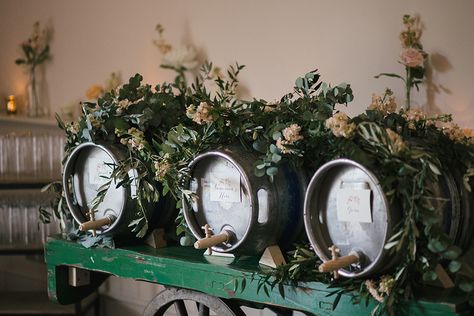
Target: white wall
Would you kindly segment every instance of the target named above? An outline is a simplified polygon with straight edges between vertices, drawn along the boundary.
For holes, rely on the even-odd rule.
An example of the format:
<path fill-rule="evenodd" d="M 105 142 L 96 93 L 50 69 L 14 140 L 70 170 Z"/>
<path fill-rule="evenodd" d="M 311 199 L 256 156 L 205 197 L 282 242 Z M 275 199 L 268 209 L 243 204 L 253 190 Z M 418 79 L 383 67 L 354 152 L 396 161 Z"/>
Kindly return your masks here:
<path fill-rule="evenodd" d="M 50 22 L 54 29 L 54 36 L 51 47 L 53 58 L 47 65 L 46 74 L 52 108 L 56 110 L 84 97 L 85 90 L 93 83 L 102 83 L 112 71 L 121 71 L 124 80 L 139 71 L 150 84 L 172 79 L 170 71 L 159 69 L 161 55 L 151 42 L 158 37 L 154 30 L 156 23 L 164 24 L 166 37 L 174 44 L 193 44 L 200 50 L 202 58 L 207 58 L 222 66 L 237 61 L 248 66 L 240 78 L 249 96 L 274 100 L 290 90 L 296 77 L 318 67 L 324 80 L 335 84 L 344 81 L 352 84 L 356 98 L 348 112 L 355 115 L 365 109 L 373 92 L 381 93 L 386 86 L 392 87 L 399 98 L 403 96 L 402 84 L 390 79 L 373 79 L 380 72 L 402 72 L 402 66 L 397 63 L 400 48 L 398 37 L 401 27 L 401 16 L 406 13 L 419 13 L 426 26 L 422 41 L 433 62 L 433 79 L 429 89 L 437 88 L 438 92 L 428 99 L 426 86 L 413 96 L 415 103 L 434 111 L 455 113 L 455 121 L 466 127 L 474 127 L 474 42 L 472 32 L 474 28 L 474 0 L 447 1 L 443 0 L 365 0 L 351 1 L 295 0 L 291 1 L 213 0 L 194 1 L 174 0 L 85 0 L 77 1 L 55 0 L 0 0 L 0 97 L 10 94 L 22 95 L 26 81 L 22 68 L 13 64 L 19 53 L 18 44 L 29 36 L 34 21 Z M 139 292 L 142 297 L 150 297 L 157 289 L 148 285 L 127 286 L 131 282 L 113 280 L 104 287 L 104 293 L 120 301 L 132 301 Z M 132 310 L 140 311 L 141 301 Z M 0 284 L 9 284 L 6 279 Z"/>
<path fill-rule="evenodd" d="M 403 94 L 401 84 L 393 79 L 374 79 L 373 75 L 383 71 L 402 72 L 402 67 L 396 62 L 400 50 L 398 35 L 401 28 L 401 18 L 404 13 L 420 13 L 426 27 L 422 40 L 426 50 L 435 57 L 434 83 L 440 88 L 429 108 L 444 112 L 452 112 L 461 125 L 474 127 L 470 110 L 474 105 L 474 42 L 472 37 L 474 1 L 468 0 L 447 1 L 443 0 L 407 0 L 311 1 L 307 0 L 285 1 L 260 0 L 222 1 L 100 0 L 65 1 L 57 0 L 0 0 L 0 72 L 0 96 L 13 93 L 21 96 L 25 81 L 22 69 L 12 63 L 18 54 L 18 44 L 29 35 L 34 20 L 48 21 L 55 27 L 52 45 L 53 60 L 48 64 L 46 71 L 52 105 L 55 110 L 83 97 L 85 91 L 92 83 L 102 83 L 111 71 L 120 70 L 124 79 L 137 72 L 143 73 L 146 81 L 152 83 L 171 79 L 171 72 L 158 68 L 161 56 L 152 43 L 152 39 L 157 37 L 153 27 L 159 22 L 166 27 L 165 35 L 173 44 L 192 43 L 198 47 L 204 56 L 223 66 L 236 61 L 248 66 L 240 78 L 249 95 L 274 100 L 290 90 L 296 77 L 315 67 L 319 68 L 324 80 L 336 83 L 343 81 L 352 83 L 356 98 L 348 112 L 352 114 L 360 113 L 369 102 L 372 92 L 382 92 L 385 86 L 391 86 L 401 98 Z M 426 106 L 426 87 L 414 95 L 415 103 Z"/>

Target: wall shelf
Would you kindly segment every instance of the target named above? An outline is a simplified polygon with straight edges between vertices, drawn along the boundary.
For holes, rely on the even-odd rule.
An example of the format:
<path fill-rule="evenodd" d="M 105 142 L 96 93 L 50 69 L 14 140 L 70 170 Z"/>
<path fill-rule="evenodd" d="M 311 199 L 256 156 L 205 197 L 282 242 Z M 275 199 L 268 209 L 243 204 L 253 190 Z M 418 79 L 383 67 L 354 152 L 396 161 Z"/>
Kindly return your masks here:
<path fill-rule="evenodd" d="M 26 116 L 18 115 L 0 115 L 0 122 L 25 123 L 23 124 L 34 125 L 35 125 L 57 126 L 57 123 L 54 117 L 41 117 L 35 118 Z"/>

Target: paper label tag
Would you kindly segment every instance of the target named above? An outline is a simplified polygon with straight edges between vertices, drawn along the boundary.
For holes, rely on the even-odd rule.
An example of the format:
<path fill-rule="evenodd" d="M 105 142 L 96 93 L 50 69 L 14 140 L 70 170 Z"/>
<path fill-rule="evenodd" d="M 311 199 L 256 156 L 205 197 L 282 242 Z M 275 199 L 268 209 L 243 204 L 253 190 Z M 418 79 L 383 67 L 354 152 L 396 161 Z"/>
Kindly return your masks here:
<path fill-rule="evenodd" d="M 372 223 L 372 214 L 370 204 L 370 196 L 371 190 L 351 189 L 339 189 L 337 193 L 337 217 L 339 221 L 360 222 L 368 223 Z"/>
<path fill-rule="evenodd" d="M 89 184 L 98 185 L 102 185 L 107 182 L 111 175 L 113 171 L 113 167 L 111 165 L 107 165 L 103 160 L 99 159 L 93 159 L 92 157 L 90 164 L 89 163 L 90 168 L 88 169 L 89 173 Z"/>
<path fill-rule="evenodd" d="M 240 181 L 240 174 L 237 172 L 232 172 L 225 172 L 227 173 L 218 172 L 210 173 L 210 201 L 221 202 L 239 203 L 241 202 Z"/>

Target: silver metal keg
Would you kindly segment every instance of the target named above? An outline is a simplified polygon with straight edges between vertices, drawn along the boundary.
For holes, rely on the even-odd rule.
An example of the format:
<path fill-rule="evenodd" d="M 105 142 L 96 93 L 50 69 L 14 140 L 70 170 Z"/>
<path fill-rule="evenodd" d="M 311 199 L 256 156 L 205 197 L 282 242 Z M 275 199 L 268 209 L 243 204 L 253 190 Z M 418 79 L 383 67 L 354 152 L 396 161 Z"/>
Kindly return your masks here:
<path fill-rule="evenodd" d="M 321 271 L 338 270 L 339 274 L 345 277 L 365 277 L 370 275 L 379 274 L 391 268 L 399 261 L 400 257 L 390 255 L 384 246 L 394 233 L 394 229 L 401 220 L 402 212 L 400 208 L 395 205 L 390 205 L 376 176 L 361 164 L 348 159 L 337 159 L 322 166 L 314 175 L 308 187 L 305 198 L 304 213 L 304 222 L 307 235 L 315 251 L 324 263 L 320 268 Z M 439 177 L 439 182 L 431 184 L 432 195 L 440 198 L 432 200 L 433 208 L 439 210 L 440 220 L 445 231 L 459 246 L 463 246 L 467 240 L 471 242 L 472 234 L 466 230 L 462 219 L 472 221 L 467 201 L 460 204 L 459 190 L 454 179 L 448 172 Z M 339 269 L 332 259 L 334 247 L 338 248 L 340 256 L 345 258 L 344 266 Z"/>
<path fill-rule="evenodd" d="M 283 247 L 290 245 L 296 238 L 300 236 L 303 228 L 302 211 L 304 194 L 306 183 L 303 173 L 292 168 L 287 165 L 281 166 L 272 183 L 267 177 L 258 177 L 254 175 L 254 164 L 257 159 L 255 155 L 239 147 L 229 147 L 222 149 L 209 151 L 200 155 L 193 160 L 190 165 L 192 179 L 188 188 L 198 196 L 190 207 L 184 206 L 184 215 L 187 223 L 194 236 L 200 240 L 194 246 L 201 249 L 209 247 L 218 252 L 245 254 L 257 254 L 263 252 L 267 246 L 278 244 Z M 212 232 L 208 231 L 207 238 L 205 228 L 211 227 Z"/>
<path fill-rule="evenodd" d="M 81 230 L 92 230 L 100 234 L 127 235 L 131 234 L 128 224 L 139 215 L 137 205 L 137 171 L 132 169 L 127 173 L 131 180 L 131 184 L 117 187 L 117 183 L 122 179 L 113 179 L 103 199 L 96 207 L 95 212 L 91 213 L 92 204 L 97 195 L 99 188 L 109 181 L 114 170 L 118 165 L 120 160 L 125 158 L 124 152 L 114 145 L 104 145 L 92 143 L 84 143 L 75 148 L 69 156 L 64 166 L 63 179 L 63 186 L 68 207 L 73 217 L 78 224 Z M 149 220 L 156 207 L 155 205 L 146 205 L 146 215 Z"/>

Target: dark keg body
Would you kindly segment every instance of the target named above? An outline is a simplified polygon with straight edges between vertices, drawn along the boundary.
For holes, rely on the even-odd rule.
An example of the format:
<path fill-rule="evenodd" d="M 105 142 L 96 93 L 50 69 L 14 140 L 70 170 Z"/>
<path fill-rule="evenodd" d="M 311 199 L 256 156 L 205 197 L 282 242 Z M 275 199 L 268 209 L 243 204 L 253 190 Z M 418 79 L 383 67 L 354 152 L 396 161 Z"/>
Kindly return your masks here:
<path fill-rule="evenodd" d="M 215 234 L 225 230 L 230 231 L 233 237 L 228 243 L 224 243 L 214 246 L 213 250 L 220 252 L 230 252 L 240 254 L 258 254 L 264 251 L 270 245 L 278 244 L 284 248 L 287 247 L 301 235 L 303 227 L 302 212 L 304 193 L 306 183 L 303 174 L 288 166 L 282 166 L 272 183 L 267 176 L 258 177 L 253 174 L 254 162 L 258 159 L 254 154 L 237 147 L 231 147 L 226 149 L 210 151 L 196 157 L 190 165 L 192 178 L 189 189 L 195 193 L 197 197 L 191 208 L 184 206 L 184 214 L 188 225 L 195 237 L 200 239 L 205 237 L 202 226 L 209 224 Z"/>

